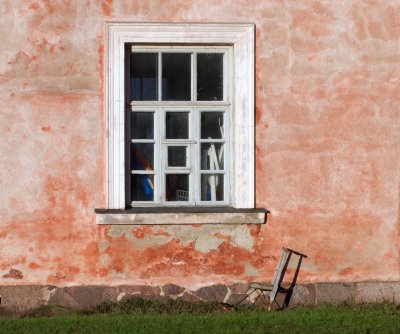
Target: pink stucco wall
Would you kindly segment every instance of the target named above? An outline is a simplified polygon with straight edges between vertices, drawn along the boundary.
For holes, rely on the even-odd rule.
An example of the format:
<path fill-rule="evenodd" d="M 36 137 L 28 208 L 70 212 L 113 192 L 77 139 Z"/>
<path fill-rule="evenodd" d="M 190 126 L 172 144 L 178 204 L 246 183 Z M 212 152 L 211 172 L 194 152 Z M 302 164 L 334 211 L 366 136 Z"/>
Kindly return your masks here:
<path fill-rule="evenodd" d="M 291 1 L 281 0 L 209 0 L 93 1 L 28 1 L 2 0 L 0 7 L 0 284 L 118 284 L 125 283 L 161 284 L 172 282 L 187 286 L 270 278 L 282 245 L 308 254 L 299 278 L 302 282 L 399 280 L 400 166 L 400 2 L 396 0 Z M 105 207 L 104 34 L 106 20 L 141 22 L 255 22 L 256 28 L 256 206 L 271 209 L 267 225 L 231 226 L 96 226 L 94 208 Z"/>

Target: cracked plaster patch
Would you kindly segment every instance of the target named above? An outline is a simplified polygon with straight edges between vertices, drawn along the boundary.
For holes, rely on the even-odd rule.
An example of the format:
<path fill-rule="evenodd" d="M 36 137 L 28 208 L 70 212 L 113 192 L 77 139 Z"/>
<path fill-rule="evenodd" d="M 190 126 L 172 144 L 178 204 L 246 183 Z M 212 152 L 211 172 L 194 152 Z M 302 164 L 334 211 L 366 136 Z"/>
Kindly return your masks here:
<path fill-rule="evenodd" d="M 221 244 L 225 241 L 224 240 L 208 235 L 201 234 L 201 235 L 195 240 L 194 245 L 195 250 L 203 253 L 207 253 L 218 248 L 220 244 Z"/>
<path fill-rule="evenodd" d="M 244 265 L 245 271 L 245 275 L 252 276 L 254 276 L 258 274 L 258 273 L 257 269 L 248 262 L 245 262 Z"/>
<path fill-rule="evenodd" d="M 98 244 L 99 251 L 101 252 L 101 253 L 105 251 L 109 245 L 108 241 L 106 240 L 102 240 L 104 241 L 100 241 Z"/>
<path fill-rule="evenodd" d="M 160 230 L 159 226 L 151 227 L 151 234 L 141 238 L 137 238 L 132 232 L 132 226 L 115 225 L 110 227 L 107 233 L 110 237 L 115 238 L 125 236 L 132 244 L 135 248 L 144 249 L 165 244 L 169 242 L 173 239 L 177 239 L 183 245 L 194 243 L 195 250 L 204 253 L 217 249 L 225 240 L 212 235 L 218 233 L 228 237 L 234 246 L 251 251 L 253 246 L 253 239 L 247 226 L 243 225 L 234 225 L 230 226 L 220 225 L 206 225 L 198 227 L 173 225 L 169 226 L 163 226 L 162 230 L 165 234 L 157 234 Z"/>
<path fill-rule="evenodd" d="M 152 235 L 143 237 L 144 238 L 139 238 L 135 237 L 132 233 L 132 226 L 113 226 L 109 229 L 108 234 L 109 236 L 114 238 L 122 236 L 125 236 L 127 240 L 129 240 L 134 247 L 138 249 L 144 249 L 160 245 L 164 245 L 173 239 L 173 236 L 157 235 L 155 233 L 159 228 L 157 227 L 151 228 L 152 232 Z"/>
<path fill-rule="evenodd" d="M 233 244 L 240 248 L 243 248 L 247 250 L 251 250 L 253 246 L 253 238 L 251 235 L 248 227 L 244 225 L 242 225 L 232 230 L 232 240 Z"/>
<path fill-rule="evenodd" d="M 234 225 L 230 226 L 222 225 L 206 225 L 194 228 L 190 227 L 176 226 L 169 226 L 163 229 L 178 239 L 183 243 L 189 243 L 195 240 L 195 245 L 201 249 L 205 250 L 206 248 L 210 251 L 220 247 L 218 246 L 224 242 L 224 239 L 214 237 L 213 234 L 218 233 L 231 238 L 233 245 L 247 250 L 251 250 L 253 246 L 253 239 L 247 226 L 243 225 Z"/>

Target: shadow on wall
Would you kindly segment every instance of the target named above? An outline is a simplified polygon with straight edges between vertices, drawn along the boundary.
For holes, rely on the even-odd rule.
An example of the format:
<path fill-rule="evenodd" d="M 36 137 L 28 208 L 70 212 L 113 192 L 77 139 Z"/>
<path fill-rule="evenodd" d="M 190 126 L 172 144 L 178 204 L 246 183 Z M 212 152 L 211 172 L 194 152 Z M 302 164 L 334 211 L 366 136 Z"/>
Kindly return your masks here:
<path fill-rule="evenodd" d="M 289 249 L 290 253 L 289 258 L 286 264 L 284 271 L 283 276 L 285 275 L 287 267 L 288 264 L 292 255 L 293 254 L 297 255 L 298 259 L 296 269 L 293 276 L 291 280 L 290 286 L 286 289 L 281 287 L 281 288 L 286 294 L 284 302 L 281 308 L 283 308 L 288 307 L 294 288 L 296 284 L 300 269 L 302 262 L 304 258 L 307 258 L 307 255 L 298 252 L 293 250 Z M 283 280 L 284 277 L 281 279 Z"/>

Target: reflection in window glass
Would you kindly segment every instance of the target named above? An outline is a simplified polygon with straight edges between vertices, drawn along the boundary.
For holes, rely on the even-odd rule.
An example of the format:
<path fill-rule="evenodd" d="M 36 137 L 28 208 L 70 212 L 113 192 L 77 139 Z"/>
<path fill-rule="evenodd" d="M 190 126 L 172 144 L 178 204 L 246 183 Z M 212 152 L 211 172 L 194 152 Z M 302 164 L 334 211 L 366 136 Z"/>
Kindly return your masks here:
<path fill-rule="evenodd" d="M 133 112 L 131 115 L 131 139 L 154 139 L 154 113 L 146 112 Z"/>
<path fill-rule="evenodd" d="M 223 182 L 223 175 L 219 174 L 201 174 L 201 201 L 224 201 Z"/>
<path fill-rule="evenodd" d="M 154 170 L 154 144 L 150 143 L 131 143 L 131 170 Z"/>
<path fill-rule="evenodd" d="M 201 112 L 201 139 L 222 139 L 224 134 L 223 133 L 223 112 Z"/>
<path fill-rule="evenodd" d="M 131 53 L 130 62 L 130 99 L 134 101 L 151 101 L 158 100 L 158 53 Z"/>
<path fill-rule="evenodd" d="M 144 174 L 132 174 L 131 177 L 131 201 L 154 201 L 154 175 Z"/>
<path fill-rule="evenodd" d="M 223 53 L 197 53 L 197 101 L 223 101 Z"/>
<path fill-rule="evenodd" d="M 166 125 L 166 139 L 189 139 L 189 113 L 185 112 L 167 112 L 165 121 Z"/>
<path fill-rule="evenodd" d="M 191 101 L 191 53 L 162 53 L 162 101 Z"/>
<path fill-rule="evenodd" d="M 189 174 L 166 174 L 166 197 L 167 201 L 189 201 Z"/>
<path fill-rule="evenodd" d="M 224 169 L 224 154 L 223 150 L 224 146 L 220 143 L 202 143 L 201 146 L 201 170 L 220 170 Z"/>

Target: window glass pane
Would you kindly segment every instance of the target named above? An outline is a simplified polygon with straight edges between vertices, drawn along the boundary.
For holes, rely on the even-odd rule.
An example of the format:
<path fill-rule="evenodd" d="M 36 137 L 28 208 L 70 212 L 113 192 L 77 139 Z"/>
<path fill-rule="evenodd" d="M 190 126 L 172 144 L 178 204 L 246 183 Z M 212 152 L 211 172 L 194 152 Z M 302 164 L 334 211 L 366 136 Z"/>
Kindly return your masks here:
<path fill-rule="evenodd" d="M 197 101 L 223 101 L 223 53 L 197 53 Z"/>
<path fill-rule="evenodd" d="M 223 201 L 224 199 L 223 184 L 223 180 L 224 176 L 220 174 L 202 174 L 201 177 L 201 201 Z"/>
<path fill-rule="evenodd" d="M 166 174 L 166 197 L 167 201 L 189 201 L 189 174 Z"/>
<path fill-rule="evenodd" d="M 223 130 L 223 112 L 201 112 L 201 139 L 221 139 L 224 137 Z"/>
<path fill-rule="evenodd" d="M 185 112 L 166 112 L 166 139 L 189 139 L 189 113 Z"/>
<path fill-rule="evenodd" d="M 132 174 L 131 177 L 131 201 L 154 201 L 154 175 L 142 174 Z"/>
<path fill-rule="evenodd" d="M 136 101 L 151 101 L 158 100 L 158 53 L 138 53 L 132 52 L 130 60 L 130 94 L 131 100 Z"/>
<path fill-rule="evenodd" d="M 201 170 L 220 170 L 224 169 L 224 156 L 223 152 L 224 146 L 220 143 L 205 143 L 201 145 Z"/>
<path fill-rule="evenodd" d="M 188 156 L 187 151 L 187 146 L 168 146 L 168 153 L 167 151 L 168 157 L 168 166 L 171 167 L 185 167 L 187 166 Z"/>
<path fill-rule="evenodd" d="M 154 170 L 154 144 L 150 143 L 131 143 L 131 170 Z"/>
<path fill-rule="evenodd" d="M 162 53 L 162 101 L 191 101 L 191 53 Z"/>
<path fill-rule="evenodd" d="M 154 113 L 144 112 L 132 112 L 131 117 L 131 139 L 154 139 Z"/>

